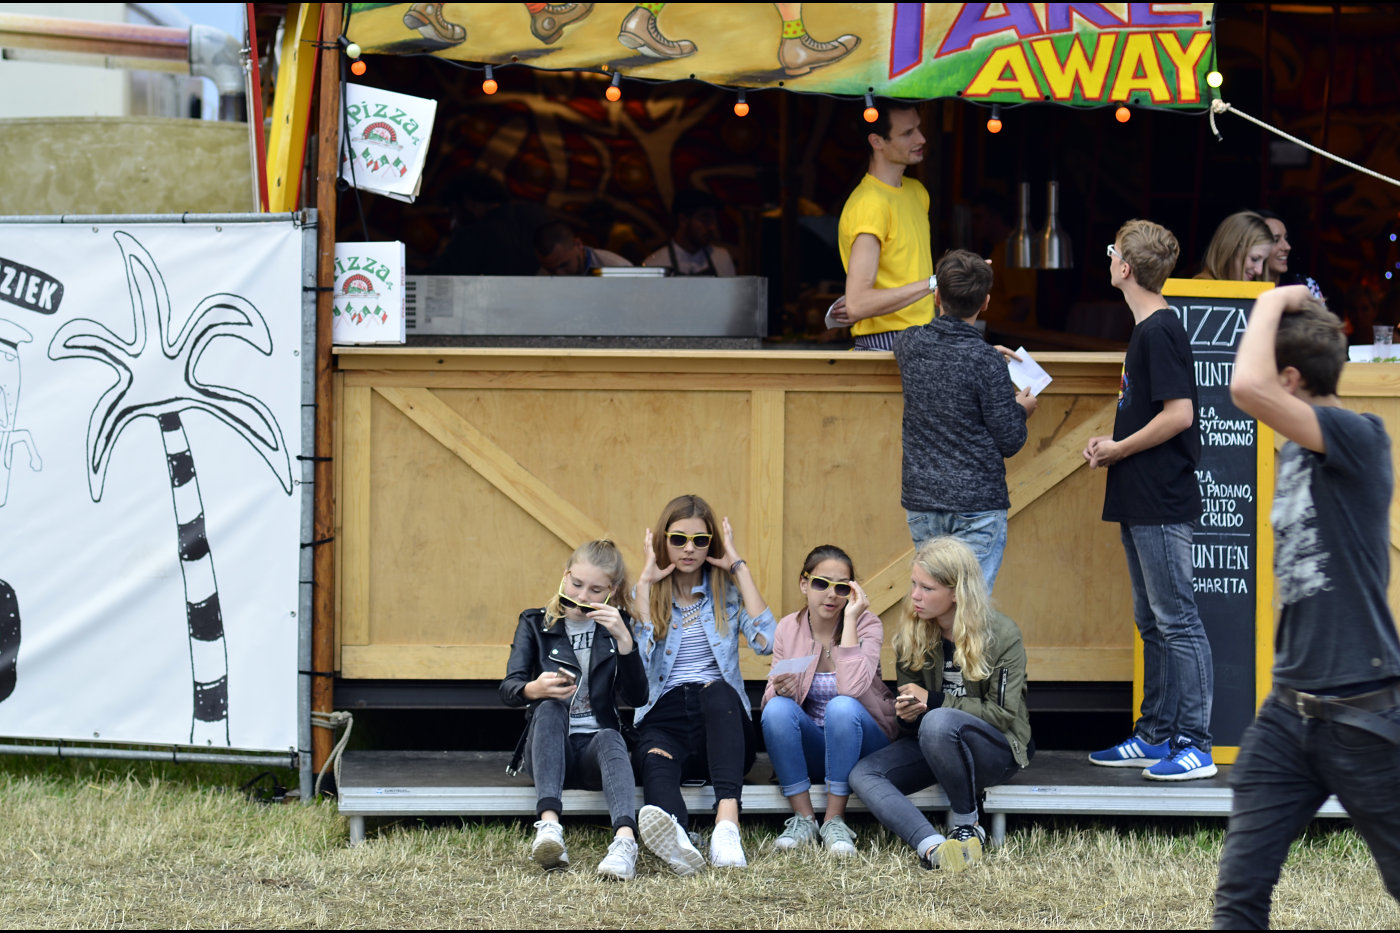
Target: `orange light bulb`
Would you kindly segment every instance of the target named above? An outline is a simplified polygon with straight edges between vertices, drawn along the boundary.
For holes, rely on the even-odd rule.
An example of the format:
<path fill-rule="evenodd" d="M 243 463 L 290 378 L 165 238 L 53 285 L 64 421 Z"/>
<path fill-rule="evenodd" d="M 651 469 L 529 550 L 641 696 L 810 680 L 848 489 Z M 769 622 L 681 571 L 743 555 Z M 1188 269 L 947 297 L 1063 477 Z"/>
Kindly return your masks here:
<path fill-rule="evenodd" d="M 1120 105 L 1115 112 L 1115 119 L 1121 123 L 1125 123 L 1129 121 L 1131 117 L 1131 112 L 1128 107 Z"/>
<path fill-rule="evenodd" d="M 879 118 L 879 110 L 875 107 L 872 106 L 865 109 L 863 115 L 865 122 L 870 123 L 876 122 Z"/>
<path fill-rule="evenodd" d="M 986 126 L 988 131 L 993 134 L 999 133 L 1003 129 L 1003 124 L 1001 120 L 997 118 L 990 118 L 987 122 Z"/>
<path fill-rule="evenodd" d="M 739 101 L 734 104 L 733 110 L 736 116 L 741 118 L 746 116 L 749 114 L 750 110 L 748 103 L 744 101 Z"/>
<path fill-rule="evenodd" d="M 350 67 L 352 73 L 357 76 L 363 75 L 367 70 L 367 65 L 362 59 L 353 61 Z"/>
<path fill-rule="evenodd" d="M 485 94 L 492 95 L 498 91 L 498 82 L 493 78 L 488 78 L 482 82 L 482 89 Z"/>
<path fill-rule="evenodd" d="M 609 86 L 605 91 L 605 96 L 607 100 L 615 102 L 621 99 L 622 93 L 620 88 L 616 86 Z"/>

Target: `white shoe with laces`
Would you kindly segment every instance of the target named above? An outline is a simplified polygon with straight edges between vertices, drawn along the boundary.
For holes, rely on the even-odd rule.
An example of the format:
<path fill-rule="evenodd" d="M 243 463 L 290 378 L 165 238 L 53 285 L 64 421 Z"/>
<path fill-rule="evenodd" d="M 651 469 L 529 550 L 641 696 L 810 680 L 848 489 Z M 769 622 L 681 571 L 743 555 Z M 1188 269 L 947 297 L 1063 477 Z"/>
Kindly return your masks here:
<path fill-rule="evenodd" d="M 616 837 L 610 845 L 604 858 L 597 867 L 596 871 L 599 876 L 624 881 L 634 879 L 638 848 L 635 840 L 624 837 Z"/>
<path fill-rule="evenodd" d="M 569 860 L 564 842 L 562 827 L 558 822 L 546 821 L 537 821 L 534 825 L 536 833 L 531 849 L 531 858 L 545 870 L 568 868 Z"/>
<path fill-rule="evenodd" d="M 710 864 L 715 867 L 747 867 L 747 861 L 741 843 L 738 825 L 731 821 L 723 820 L 716 823 L 710 839 Z"/>
<path fill-rule="evenodd" d="M 643 844 L 654 854 L 665 862 L 678 875 L 685 877 L 698 873 L 706 866 L 704 857 L 691 841 L 689 836 L 673 815 L 654 805 L 646 805 L 638 812 L 638 828 Z"/>

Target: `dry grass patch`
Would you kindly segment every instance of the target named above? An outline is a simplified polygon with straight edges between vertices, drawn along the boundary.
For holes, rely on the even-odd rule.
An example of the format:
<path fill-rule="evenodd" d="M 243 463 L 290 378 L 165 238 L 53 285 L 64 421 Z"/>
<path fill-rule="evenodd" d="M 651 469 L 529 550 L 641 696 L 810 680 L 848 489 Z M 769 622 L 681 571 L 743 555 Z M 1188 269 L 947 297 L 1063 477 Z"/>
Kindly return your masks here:
<path fill-rule="evenodd" d="M 81 762 L 62 762 L 45 768 L 15 767 L 0 773 L 7 813 L 0 830 L 8 867 L 0 896 L 0 922 L 9 927 L 647 928 L 1198 928 L 1208 926 L 1223 822 L 1013 820 L 1008 845 L 960 875 L 922 871 L 904 846 L 869 820 L 857 820 L 860 855 L 832 862 L 819 851 L 777 853 L 769 847 L 779 822 L 753 820 L 743 831 L 750 869 L 715 871 L 681 881 L 644 854 L 636 882 L 606 883 L 592 875 L 611 835 L 599 825 L 565 824 L 573 870 L 545 875 L 527 860 L 530 832 L 526 821 L 380 822 L 363 847 L 348 849 L 346 824 L 329 801 L 309 806 L 266 806 L 220 788 L 216 772 L 141 765 L 128 771 Z M 1275 900 L 1276 927 L 1394 928 L 1399 917 L 1363 844 L 1347 827 L 1319 824 L 1297 845 Z"/>

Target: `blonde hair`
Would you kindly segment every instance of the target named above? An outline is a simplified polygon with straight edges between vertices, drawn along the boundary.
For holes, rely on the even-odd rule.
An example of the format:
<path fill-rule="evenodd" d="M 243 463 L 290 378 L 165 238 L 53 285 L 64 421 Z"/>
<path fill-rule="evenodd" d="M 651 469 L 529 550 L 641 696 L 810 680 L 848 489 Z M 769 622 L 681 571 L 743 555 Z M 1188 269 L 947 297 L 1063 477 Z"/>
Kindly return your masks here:
<path fill-rule="evenodd" d="M 1132 219 L 1123 224 L 1118 231 L 1115 238 L 1124 260 L 1131 268 L 1134 281 L 1148 291 L 1160 294 L 1165 282 L 1175 267 L 1180 253 L 1179 242 L 1169 229 L 1157 224 L 1143 219 Z"/>
<path fill-rule="evenodd" d="M 1259 245 L 1273 246 L 1274 236 L 1264 219 L 1251 211 L 1242 211 L 1227 216 L 1219 225 L 1209 244 L 1197 278 L 1236 281 L 1244 281 L 1243 267 L 1245 259 L 1250 250 Z"/>
<path fill-rule="evenodd" d="M 576 563 L 583 562 L 590 564 L 607 574 L 611 585 L 607 602 L 630 616 L 635 615 L 630 597 L 627 572 L 621 552 L 612 540 L 600 539 L 587 542 L 576 549 L 567 560 L 564 570 L 566 574 Z M 557 591 L 545 607 L 545 628 L 552 625 L 565 614 Z"/>
<path fill-rule="evenodd" d="M 917 551 L 912 564 L 954 592 L 955 601 L 952 640 L 955 647 L 954 661 L 967 681 L 982 681 L 990 675 L 990 659 L 994 646 L 990 625 L 992 611 L 982 571 L 974 553 L 965 543 L 953 537 L 938 537 L 925 542 Z M 911 608 L 901 620 L 892 642 L 899 664 L 913 671 L 922 671 L 930 653 L 930 645 L 938 630 L 938 621 L 919 619 Z"/>
<path fill-rule="evenodd" d="M 663 568 L 671 564 L 666 549 L 666 530 L 676 521 L 689 518 L 700 518 L 706 526 L 706 532 L 712 536 L 707 555 L 721 559 L 726 555 L 722 536 L 712 508 L 701 498 L 694 495 L 683 495 L 672 500 L 664 507 L 660 518 L 653 531 L 653 551 L 657 566 Z M 675 595 L 677 574 L 673 573 L 650 589 L 649 606 L 653 627 L 653 637 L 658 645 L 663 642 L 669 629 Z M 730 573 L 710 564 L 708 570 L 714 617 L 717 634 L 724 636 L 727 632 L 727 621 L 725 609 L 728 597 Z"/>

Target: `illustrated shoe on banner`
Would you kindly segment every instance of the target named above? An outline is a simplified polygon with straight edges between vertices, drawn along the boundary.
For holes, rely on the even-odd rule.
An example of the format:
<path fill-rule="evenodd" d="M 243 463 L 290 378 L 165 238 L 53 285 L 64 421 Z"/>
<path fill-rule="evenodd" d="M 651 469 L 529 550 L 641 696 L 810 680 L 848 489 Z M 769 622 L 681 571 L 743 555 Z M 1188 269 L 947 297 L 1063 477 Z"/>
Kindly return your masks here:
<path fill-rule="evenodd" d="M 567 26 L 582 20 L 590 14 L 595 3 L 564 3 L 562 4 L 545 4 L 543 9 L 531 13 L 531 31 L 535 37 L 545 44 L 552 44 L 558 40 Z"/>
<path fill-rule="evenodd" d="M 642 7 L 635 7 L 621 23 L 618 40 L 621 44 L 647 57 L 666 59 L 676 59 L 694 54 L 697 50 L 695 43 L 689 40 L 670 40 L 660 33 L 653 12 Z"/>
<path fill-rule="evenodd" d="M 781 39 L 778 54 L 779 63 L 788 76 L 804 75 L 817 68 L 832 64 L 846 57 L 858 47 L 861 38 L 853 35 L 843 35 L 832 41 L 820 42 L 805 34 L 799 37 L 785 37 Z"/>
<path fill-rule="evenodd" d="M 441 48 L 449 47 L 463 42 L 467 36 L 467 30 L 458 24 L 447 21 L 443 16 L 441 3 L 413 3 L 403 15 L 403 23 L 407 28 L 417 30 L 425 39 Z"/>

